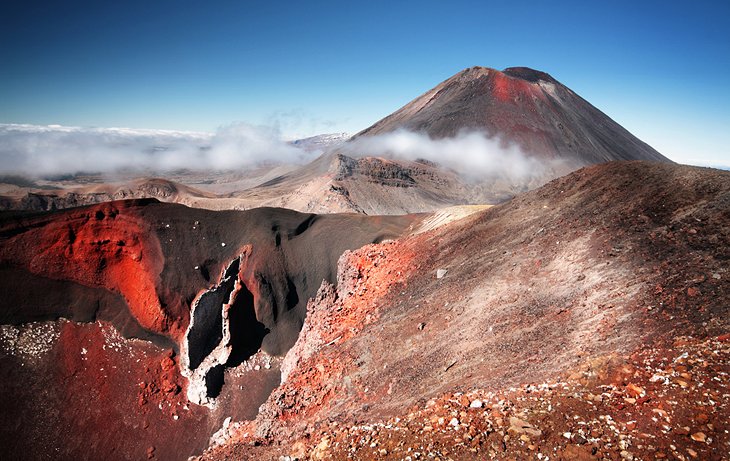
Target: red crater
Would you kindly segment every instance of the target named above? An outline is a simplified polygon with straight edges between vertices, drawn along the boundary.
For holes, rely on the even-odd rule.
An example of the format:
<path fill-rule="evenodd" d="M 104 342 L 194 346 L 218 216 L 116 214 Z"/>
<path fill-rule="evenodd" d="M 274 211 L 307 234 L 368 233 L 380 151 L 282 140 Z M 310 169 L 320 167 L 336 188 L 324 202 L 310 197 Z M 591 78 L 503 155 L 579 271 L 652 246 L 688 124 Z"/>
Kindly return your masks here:
<path fill-rule="evenodd" d="M 510 76 L 502 72 L 494 71 L 489 74 L 492 84 L 492 93 L 494 97 L 503 102 L 511 102 L 515 104 L 522 102 L 524 103 L 523 98 L 525 98 L 529 101 L 533 98 L 538 98 L 544 101 L 546 100 L 545 94 L 537 83 Z"/>
<path fill-rule="evenodd" d="M 419 216 L 385 217 L 342 215 L 321 216 L 271 208 L 217 212 L 148 200 L 132 200 L 46 213 L 0 212 L 0 376 L 0 411 L 6 424 L 0 424 L 0 440 L 15 439 L 0 451 L 14 459 L 22 452 L 24 459 L 144 459 L 184 459 L 200 451 L 226 418 L 251 419 L 280 379 L 276 355 L 283 355 L 295 342 L 305 315 L 307 300 L 314 296 L 322 281 L 335 282 L 337 260 L 344 251 L 399 236 L 417 220 Z M 229 404 L 208 408 L 186 401 L 192 383 L 179 370 L 190 362 L 190 350 L 207 363 L 204 378 L 206 403 L 215 399 Z M 259 359 L 259 366 L 243 363 L 260 350 Z M 229 347 L 228 357 L 218 362 L 218 350 Z M 236 278 L 218 287 L 219 274 Z M 186 335 L 193 308 L 196 328 Z M 193 304 L 212 290 L 205 303 Z M 225 345 L 220 331 L 225 324 L 227 336 Z"/>

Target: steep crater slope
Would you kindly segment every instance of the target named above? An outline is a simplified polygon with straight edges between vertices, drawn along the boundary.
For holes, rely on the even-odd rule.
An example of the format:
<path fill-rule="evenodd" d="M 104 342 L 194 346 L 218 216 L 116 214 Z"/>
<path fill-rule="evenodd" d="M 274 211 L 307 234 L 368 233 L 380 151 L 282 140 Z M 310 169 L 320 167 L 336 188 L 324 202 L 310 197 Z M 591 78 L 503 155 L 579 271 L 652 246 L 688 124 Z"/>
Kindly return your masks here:
<path fill-rule="evenodd" d="M 475 391 L 472 395 L 505 395 L 518 386 L 589 376 L 596 386 L 576 383 L 581 393 L 598 392 L 602 385 L 612 385 L 622 406 L 647 394 L 640 388 L 628 386 L 633 378 L 654 386 L 641 371 L 634 353 L 672 357 L 677 338 L 690 336 L 693 348 L 703 349 L 703 338 L 726 337 L 730 326 L 728 311 L 730 292 L 730 172 L 647 162 L 616 162 L 582 169 L 499 206 L 432 231 L 346 253 L 341 257 L 337 288 L 325 283 L 309 306 L 310 311 L 297 344 L 283 361 L 284 383 L 273 392 L 255 423 L 243 424 L 228 432 L 229 441 L 210 451 L 204 459 L 224 459 L 231 456 L 310 455 L 316 459 L 363 458 L 402 459 L 408 446 L 425 454 L 430 431 L 438 431 L 443 449 L 466 446 L 459 459 L 497 452 L 496 458 L 511 456 L 504 439 L 508 415 L 500 405 L 476 410 L 495 426 L 480 435 L 486 444 L 468 442 L 477 435 L 457 422 L 468 416 L 460 403 L 453 412 L 415 425 L 409 414 L 430 399 Z M 694 440 L 653 426 L 636 429 L 650 434 L 652 447 L 671 451 L 670 443 L 715 455 L 729 442 L 722 432 L 730 407 L 718 380 L 710 392 L 718 396 L 712 445 L 691 448 Z M 554 429 L 548 432 L 532 431 L 533 448 L 519 438 L 531 425 L 519 425 L 508 446 L 532 458 L 535 447 L 552 456 L 570 442 Z M 545 427 L 565 427 L 562 411 L 545 407 L 539 411 Z M 619 455 L 615 441 L 606 448 L 609 457 Z M 367 442 L 345 435 L 367 432 Z M 378 438 L 376 426 L 396 442 Z M 631 356 L 630 372 L 620 370 Z M 583 408 L 576 417 L 586 418 L 589 410 Z"/>
<path fill-rule="evenodd" d="M 136 199 L 48 213 L 3 213 L 0 217 L 0 323 L 2 327 L 0 357 L 3 373 L 2 409 L 5 423 L 1 427 L 4 455 L 45 458 L 52 454 L 84 459 L 114 456 L 136 460 L 151 454 L 162 459 L 181 459 L 203 448 L 209 436 L 227 416 L 250 419 L 279 379 L 278 357 L 293 345 L 306 315 L 306 304 L 324 280 L 335 282 L 337 260 L 343 251 L 398 236 L 420 217 L 369 217 L 358 215 L 311 215 L 278 208 L 217 212 Z M 185 429 L 187 437 L 165 439 L 164 432 Z M 209 410 L 189 403 L 185 397 L 197 394 L 202 396 L 192 402 L 209 404 Z M 25 413 L 34 401 L 35 417 Z M 103 431 L 89 430 L 86 425 L 108 428 Z M 204 365 L 207 371 L 200 376 L 194 373 Z M 107 411 L 120 416 L 107 421 Z M 65 406 L 63 395 L 74 395 Z M 23 384 L 12 377 L 18 372 Z"/>

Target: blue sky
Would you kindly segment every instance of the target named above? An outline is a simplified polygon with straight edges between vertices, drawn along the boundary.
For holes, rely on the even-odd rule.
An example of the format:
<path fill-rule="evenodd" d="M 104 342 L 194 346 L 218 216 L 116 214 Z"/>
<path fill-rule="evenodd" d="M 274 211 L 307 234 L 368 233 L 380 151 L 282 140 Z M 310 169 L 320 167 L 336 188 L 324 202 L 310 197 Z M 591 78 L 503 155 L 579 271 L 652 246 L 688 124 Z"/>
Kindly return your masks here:
<path fill-rule="evenodd" d="M 287 137 L 339 131 L 357 132 L 464 68 L 476 65 L 492 67 L 527 66 L 546 71 L 670 158 L 686 163 L 730 165 L 730 2 L 613 1 L 607 2 L 372 1 L 357 3 L 315 1 L 297 2 L 250 1 L 38 2 L 5 1 L 0 14 L 0 123 L 50 124 L 208 131 L 237 121 L 278 126 Z"/>

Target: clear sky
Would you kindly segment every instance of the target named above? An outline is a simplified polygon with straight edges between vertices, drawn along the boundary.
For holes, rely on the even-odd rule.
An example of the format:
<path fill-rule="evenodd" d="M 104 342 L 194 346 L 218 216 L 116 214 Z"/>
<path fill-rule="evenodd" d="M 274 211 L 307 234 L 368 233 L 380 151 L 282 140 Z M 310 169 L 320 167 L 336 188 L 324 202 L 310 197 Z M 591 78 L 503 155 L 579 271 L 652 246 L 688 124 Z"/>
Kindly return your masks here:
<path fill-rule="evenodd" d="M 462 69 L 475 65 L 493 67 L 526 66 L 546 71 L 670 158 L 687 163 L 730 165 L 730 1 L 498 1 L 369 1 L 365 2 L 295 1 L 60 1 L 6 0 L 0 10 L 0 123 L 50 124 L 208 131 L 237 121 L 278 126 L 289 137 L 340 131 L 354 132 L 366 127 Z"/>

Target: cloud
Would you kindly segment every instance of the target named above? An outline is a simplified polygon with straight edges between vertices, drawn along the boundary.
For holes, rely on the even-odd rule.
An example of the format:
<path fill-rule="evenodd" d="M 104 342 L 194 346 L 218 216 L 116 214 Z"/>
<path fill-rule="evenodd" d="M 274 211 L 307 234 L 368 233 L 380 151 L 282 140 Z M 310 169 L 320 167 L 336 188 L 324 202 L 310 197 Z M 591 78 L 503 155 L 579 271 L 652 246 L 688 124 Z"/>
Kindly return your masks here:
<path fill-rule="evenodd" d="M 0 173 L 45 176 L 83 172 L 96 172 L 109 173 L 123 170 L 160 172 L 183 169 L 196 170 L 227 170 L 249 167 L 268 162 L 302 163 L 314 156 L 282 140 L 278 129 L 239 123 L 220 128 L 216 133 L 183 132 L 159 130 L 141 130 L 121 128 L 86 128 L 76 127 L 0 124 Z"/>
<path fill-rule="evenodd" d="M 312 133 L 329 133 L 335 131 L 338 124 L 335 121 L 321 118 L 306 110 L 302 109 L 294 109 L 287 111 L 277 111 L 270 114 L 266 121 L 266 125 L 274 128 L 283 133 L 287 133 L 287 139 L 293 140 L 312 136 Z"/>
<path fill-rule="evenodd" d="M 88 172 L 111 173 L 122 171 L 136 171 L 148 173 L 162 173 L 175 170 L 212 171 L 243 169 L 267 163 L 307 163 L 327 148 L 327 143 L 303 142 L 298 145 L 283 141 L 277 127 L 236 123 L 219 128 L 215 133 L 115 128 L 85 128 L 77 127 L 0 124 L 0 174 L 44 177 Z M 352 156 L 377 156 L 407 160 L 425 159 L 454 170 L 466 178 L 477 180 L 499 178 L 521 183 L 543 178 L 560 166 L 557 162 L 545 162 L 524 154 L 519 147 L 505 144 L 495 137 L 491 138 L 480 132 L 464 132 L 453 138 L 433 139 L 426 135 L 403 130 L 372 136 L 361 136 L 340 146 L 341 151 Z"/>
<path fill-rule="evenodd" d="M 378 156 L 409 160 L 425 159 L 449 167 L 468 179 L 503 178 L 517 180 L 525 180 L 542 178 L 548 170 L 553 170 L 561 166 L 554 162 L 548 162 L 526 155 L 518 146 L 506 144 L 496 137 L 489 137 L 478 131 L 464 132 L 452 138 L 432 139 L 427 135 L 404 130 L 398 130 L 393 132 L 371 136 L 361 136 L 347 143 L 343 148 L 348 154 L 358 156 Z"/>

